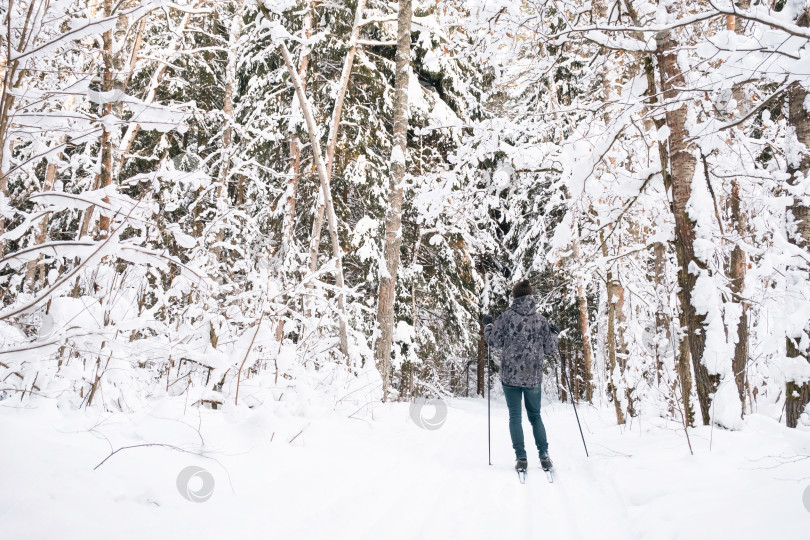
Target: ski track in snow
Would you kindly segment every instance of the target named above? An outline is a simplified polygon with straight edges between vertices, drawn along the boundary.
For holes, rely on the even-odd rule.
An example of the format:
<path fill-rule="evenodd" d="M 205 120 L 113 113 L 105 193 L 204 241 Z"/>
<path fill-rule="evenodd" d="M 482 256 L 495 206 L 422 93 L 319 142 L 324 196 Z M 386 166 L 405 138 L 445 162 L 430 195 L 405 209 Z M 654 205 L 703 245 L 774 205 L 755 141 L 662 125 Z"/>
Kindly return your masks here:
<path fill-rule="evenodd" d="M 487 465 L 486 401 L 475 399 L 451 400 L 446 423 L 435 431 L 421 429 L 410 420 L 407 403 L 377 404 L 364 420 L 333 412 L 307 417 L 275 415 L 259 409 L 205 410 L 179 417 L 178 403 L 167 400 L 148 411 L 98 418 L 92 410 L 63 413 L 47 403 L 36 409 L 18 409 L 6 402 L 0 408 L 0 515 L 0 537 L 7 540 L 92 538 L 159 538 L 534 539 L 633 539 L 802 538 L 810 526 L 810 512 L 803 508 L 800 495 L 810 481 L 810 433 L 787 429 L 762 416 L 750 416 L 740 433 L 700 427 L 691 432 L 696 455 L 690 457 L 682 431 L 674 424 L 647 417 L 623 429 L 614 425 L 609 411 L 581 406 L 580 414 L 592 457 L 586 459 L 570 404 L 545 404 L 543 412 L 556 472 L 555 483 L 548 482 L 533 448 L 529 425 L 523 416 L 530 465 L 525 486 L 514 471 L 505 404 L 495 397 L 492 406 L 492 466 Z M 208 469 L 217 481 L 210 501 L 191 503 L 180 497 L 175 484 L 178 472 L 190 464 Z M 114 448 L 147 442 L 172 444 L 197 453 L 202 438 L 208 459 L 162 447 L 135 448 L 118 452 L 96 471 L 92 470 Z"/>

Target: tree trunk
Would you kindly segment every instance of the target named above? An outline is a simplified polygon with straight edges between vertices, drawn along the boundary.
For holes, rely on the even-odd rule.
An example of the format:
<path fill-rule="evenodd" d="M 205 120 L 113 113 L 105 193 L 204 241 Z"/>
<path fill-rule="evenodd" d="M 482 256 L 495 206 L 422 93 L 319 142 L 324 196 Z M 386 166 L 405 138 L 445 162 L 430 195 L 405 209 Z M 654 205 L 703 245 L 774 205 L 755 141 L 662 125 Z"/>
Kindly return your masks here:
<path fill-rule="evenodd" d="M 353 29 L 349 42 L 349 49 L 345 58 L 340 80 L 338 84 L 338 92 L 331 120 L 329 138 L 327 144 L 327 174 L 331 181 L 334 168 L 334 158 L 344 102 L 350 79 L 361 27 L 362 17 L 365 7 L 366 0 L 359 0 L 356 9 Z M 318 253 L 320 245 L 324 216 L 324 203 L 321 199 L 318 204 L 310 240 L 310 263 L 309 269 L 312 274 L 318 269 Z"/>
<path fill-rule="evenodd" d="M 591 402 L 592 400 L 593 390 L 591 382 L 592 378 L 592 359 L 593 357 L 591 339 L 591 333 L 588 310 L 588 303 L 585 286 L 582 277 L 578 277 L 576 286 L 577 302 L 579 313 L 579 319 L 583 345 L 582 349 L 585 390 L 584 394 L 586 401 Z M 580 232 L 579 225 L 575 217 L 574 222 L 573 253 L 574 261 L 579 260 L 580 256 Z M 579 383 L 577 378 L 576 383 L 578 388 Z M 579 398 L 579 392 L 577 389 L 577 395 Z"/>
<path fill-rule="evenodd" d="M 679 337 L 678 354 L 675 362 L 680 390 L 680 397 L 684 411 L 686 425 L 694 425 L 694 414 L 691 405 L 691 394 L 692 380 L 690 368 L 690 346 L 687 332 L 678 332 Z M 665 279 L 665 263 L 666 247 L 662 242 L 655 246 L 655 265 L 658 306 L 656 313 L 656 334 L 665 327 L 667 337 L 671 339 L 670 325 L 671 321 L 662 299 L 668 299 L 668 291 L 662 289 Z M 643 62 L 648 85 L 647 92 L 648 111 L 651 112 L 659 106 L 658 94 L 655 77 L 655 68 L 652 56 L 645 56 Z M 671 140 L 669 147 L 661 141 L 658 142 L 659 158 L 664 184 L 667 191 L 673 190 L 670 160 L 672 147 Z M 659 51 L 655 56 L 660 69 L 661 88 L 664 93 L 672 84 L 662 67 L 662 49 L 659 43 Z M 658 132 L 668 122 L 669 116 L 651 114 L 647 115 Z M 641 26 L 640 20 L 631 2 L 626 0 L 625 6 L 631 19 L 636 25 Z M 682 309 L 678 319 L 682 329 L 687 326 L 685 315 Z M 658 377 L 660 382 L 660 371 L 663 367 L 663 362 L 659 357 L 658 361 L 659 373 Z M 680 265 L 683 259 L 676 246 L 676 253 Z M 671 44 L 669 35 L 665 34 L 662 38 Z M 675 91 L 670 90 L 669 94 L 664 94 L 665 100 L 668 95 L 675 95 Z M 674 54 L 669 59 L 671 65 L 675 61 Z M 643 39 L 642 34 L 636 34 L 636 39 Z M 679 301 L 684 300 L 679 293 Z M 656 355 L 660 353 L 656 345 Z M 674 355 L 676 347 L 671 347 Z M 678 67 L 675 63 L 670 69 Z"/>
<path fill-rule="evenodd" d="M 805 103 L 808 97 L 808 93 L 800 83 L 796 82 L 789 88 L 788 97 L 789 121 L 794 128 L 797 140 L 810 149 L 810 116 L 806 108 Z M 786 388 L 786 422 L 788 427 L 797 427 L 798 421 L 810 400 L 810 382 L 799 383 L 795 381 L 787 381 Z M 790 237 L 790 241 L 810 252 L 810 207 L 803 205 L 801 199 L 797 197 L 789 208 L 796 226 L 796 234 Z M 800 178 L 804 178 L 810 171 L 810 155 L 806 153 L 801 156 L 800 162 L 790 164 L 788 171 L 791 175 L 791 184 L 797 183 Z M 788 336 L 786 350 L 787 356 L 793 358 L 802 356 L 802 352 L 792 338 Z M 797 25 L 803 27 L 810 27 L 810 14 L 806 11 L 797 19 Z"/>
<path fill-rule="evenodd" d="M 570 393 L 568 389 L 570 383 L 566 369 L 567 360 L 569 347 L 568 346 L 567 340 L 560 340 L 560 368 L 561 392 L 561 401 L 565 402 L 568 400 Z"/>
<path fill-rule="evenodd" d="M 711 396 L 717 388 L 718 376 L 709 374 L 702 360 L 705 345 L 704 316 L 698 315 L 691 299 L 697 276 L 690 272 L 692 265 L 703 266 L 694 254 L 695 224 L 686 211 L 691 195 L 691 187 L 696 167 L 696 159 L 688 142 L 689 134 L 686 126 L 687 104 L 675 109 L 668 108 L 666 112 L 666 123 L 670 130 L 669 141 L 670 178 L 672 190 L 672 209 L 675 223 L 676 239 L 676 249 L 679 265 L 679 295 L 682 319 L 689 337 L 689 349 L 695 374 L 696 389 L 704 425 L 710 424 Z M 669 31 L 658 33 L 656 55 L 661 75 L 661 83 L 664 100 L 672 102 L 680 98 L 679 89 L 685 87 L 685 82 L 677 61 L 677 45 Z"/>
<path fill-rule="evenodd" d="M 44 258 L 40 254 L 36 260 L 32 260 L 28 262 L 24 281 L 32 292 L 36 290 L 36 271 L 39 267 L 39 282 L 45 284 L 45 265 L 39 263 Z M 42 245 L 47 239 L 47 235 L 50 212 L 41 218 L 34 240 L 34 245 Z M 43 188 L 43 192 L 52 191 L 58 167 L 56 162 L 49 162 L 46 168 L 45 180 Z M 54 158 L 57 160 L 61 157 L 61 152 Z"/>
<path fill-rule="evenodd" d="M 120 52 L 115 50 L 115 33 L 117 28 L 113 27 L 102 34 L 103 50 L 102 48 L 103 69 L 101 89 L 104 92 L 109 92 L 115 89 L 117 85 L 116 74 L 120 72 L 118 59 Z M 105 123 L 102 127 L 102 134 L 100 138 L 100 171 L 94 181 L 93 190 L 104 188 L 112 184 L 114 160 L 114 134 Z M 86 236 L 90 232 L 96 206 L 91 206 L 85 210 L 79 234 L 79 238 Z M 110 223 L 110 218 L 101 214 L 98 219 L 98 233 L 103 234 L 109 233 Z M 101 107 L 101 117 L 107 117 L 113 114 L 114 102 L 105 102 Z M 103 12 L 105 17 L 112 15 L 113 7 L 113 0 L 103 0 Z M 105 196 L 102 200 L 107 204 L 110 200 Z M 125 19 L 119 19 L 120 25 Z"/>
<path fill-rule="evenodd" d="M 671 319 L 667 310 L 669 291 L 665 289 L 666 269 L 666 245 L 658 242 L 655 247 L 656 296 L 658 301 L 656 316 L 657 333 L 663 328 L 670 344 L 674 355 L 677 349 L 672 345 Z M 688 334 L 684 332 L 678 332 L 679 340 L 675 362 L 680 390 L 680 399 L 682 404 L 687 425 L 694 425 L 694 412 L 691 402 L 692 376 L 691 376 L 689 343 Z M 658 147 L 665 187 L 669 191 L 672 187 L 672 178 L 669 171 L 669 148 L 660 141 Z M 648 57 L 645 62 L 650 95 L 650 106 L 654 107 L 658 102 L 655 80 L 655 73 L 651 59 Z M 665 118 L 653 120 L 657 131 L 666 124 Z M 681 328 L 686 328 L 683 310 L 679 314 L 679 324 Z M 663 360 L 659 358 L 658 363 L 660 376 L 660 371 L 663 367 Z M 660 350 L 656 344 L 656 355 Z"/>
<path fill-rule="evenodd" d="M 284 217 L 282 223 L 279 263 L 281 264 L 280 277 L 286 290 L 286 264 L 290 253 L 295 223 L 295 214 L 297 198 L 297 190 L 300 178 L 301 154 L 301 144 L 296 132 L 297 126 L 291 126 L 289 135 L 290 168 L 284 198 Z M 310 53 L 308 50 L 303 52 L 299 62 L 298 72 L 304 91 L 306 88 Z M 303 33 L 308 40 L 311 36 L 312 24 L 314 16 L 314 0 L 311 0 L 304 18 Z M 276 340 L 280 345 L 284 338 L 284 330 L 285 320 L 280 316 L 276 328 Z"/>
<path fill-rule="evenodd" d="M 607 346 L 609 369 L 608 379 L 617 420 L 617 424 L 621 425 L 625 424 L 625 420 L 621 404 L 616 388 L 617 381 L 619 377 L 616 371 L 617 366 L 616 351 L 615 319 L 614 288 L 615 284 L 612 270 L 608 268 L 606 276 L 606 287 L 608 320 L 607 329 Z M 604 233 L 600 230 L 600 238 L 603 257 L 608 258 L 608 253 L 607 245 L 605 241 Z"/>
<path fill-rule="evenodd" d="M 416 280 L 412 278 L 411 285 L 411 314 L 413 333 L 414 337 L 418 335 L 419 327 Z M 407 368 L 407 373 L 403 370 L 403 376 L 407 375 L 409 383 L 407 396 L 409 399 L 414 397 L 414 385 L 416 366 L 409 361 L 404 364 L 402 368 Z M 417 225 L 416 240 L 413 250 L 411 262 L 411 268 L 417 264 L 419 252 L 424 234 L 422 232 L 421 225 Z M 411 345 L 415 349 L 416 345 L 415 343 Z M 480 337 L 479 339 L 479 347 L 481 346 Z M 460 379 L 460 373 L 456 376 Z M 457 385 L 461 383 L 457 380 Z"/>
<path fill-rule="evenodd" d="M 733 302 L 739 304 L 741 312 L 736 331 L 737 335 L 732 366 L 740 400 L 742 413 L 744 416 L 747 389 L 746 372 L 746 367 L 748 359 L 748 311 L 749 307 L 743 296 L 747 269 L 747 255 L 738 243 L 734 248 L 731 254 L 728 271 Z M 736 178 L 731 181 L 731 192 L 729 203 L 731 214 L 732 224 L 741 242 L 747 231 L 747 218 L 741 207 L 741 202 L 739 184 Z M 727 29 L 733 31 L 739 35 L 743 34 L 742 20 L 730 14 L 727 18 Z M 737 103 L 738 112 L 744 115 L 744 94 L 741 85 L 734 85 L 733 96 Z M 750 6 L 750 0 L 740 0 L 737 4 L 740 9 L 747 10 Z"/>
<path fill-rule="evenodd" d="M 810 401 L 810 383 L 800 384 L 794 381 L 788 381 L 786 384 L 786 400 L 785 404 L 786 414 L 786 423 L 787 427 L 796 428 L 799 420 L 807 405 Z M 796 357 L 800 356 L 800 351 L 789 337 L 787 342 L 787 357 Z"/>
<path fill-rule="evenodd" d="M 632 393 L 636 389 L 628 384 L 626 376 L 628 362 L 629 352 L 625 335 L 626 322 L 625 305 L 625 289 L 619 280 L 615 280 L 613 289 L 616 297 L 615 306 L 615 331 L 618 347 L 617 361 L 622 375 L 625 381 L 625 397 L 627 401 L 627 405 L 626 410 L 628 415 L 632 416 L 636 415 Z"/>
<path fill-rule="evenodd" d="M 665 260 L 666 250 L 665 245 L 661 242 L 657 242 L 653 247 L 654 256 L 653 261 L 653 272 L 652 279 L 655 289 L 656 306 L 655 317 L 655 341 L 656 371 L 656 382 L 660 385 L 663 368 L 663 356 L 660 351 L 661 341 L 658 336 L 663 332 L 666 337 L 667 343 L 670 343 L 671 335 L 669 329 L 670 322 L 665 302 L 668 298 L 668 292 L 665 286 L 666 258 Z"/>
<path fill-rule="evenodd" d="M 400 260 L 400 249 L 402 240 L 401 221 L 403 194 L 403 184 L 406 163 L 408 119 L 408 89 L 410 78 L 410 31 L 412 15 L 411 0 L 399 0 L 396 61 L 393 130 L 393 145 L 390 165 L 391 173 L 389 184 L 388 205 L 385 222 L 385 238 L 384 251 L 385 269 L 380 278 L 377 318 L 378 334 L 375 346 L 375 363 L 382 376 L 383 384 L 383 401 L 386 400 L 390 377 L 390 359 L 392 346 L 394 323 L 394 309 L 397 273 Z"/>
<path fill-rule="evenodd" d="M 102 55 L 104 64 L 103 81 L 103 92 L 114 90 L 115 80 L 116 65 L 114 47 L 114 35 L 115 29 L 111 28 L 103 34 L 103 51 Z M 99 180 L 99 188 L 104 188 L 111 185 L 112 181 L 113 149 L 113 134 L 108 127 L 104 124 L 101 139 L 101 166 Z M 110 225 L 110 218 L 101 214 L 99 218 L 99 232 L 108 233 Z M 105 103 L 102 107 L 102 114 L 105 118 L 113 113 L 113 103 Z M 104 0 L 104 15 L 109 17 L 112 13 L 113 4 L 112 0 Z M 107 204 L 110 200 L 105 196 L 102 200 Z"/>
<path fill-rule="evenodd" d="M 484 327 L 483 323 L 480 323 L 478 344 L 477 351 L 476 374 L 476 390 L 477 394 L 483 397 L 485 396 L 485 370 L 487 358 L 487 345 L 484 333 Z"/>
<path fill-rule="evenodd" d="M 223 111 L 225 126 L 223 133 L 220 166 L 217 179 L 216 199 L 218 207 L 226 205 L 222 198 L 223 189 L 227 198 L 227 185 L 230 168 L 230 163 L 233 152 L 233 117 L 234 105 L 233 101 L 236 83 L 236 66 L 238 58 L 237 46 L 241 35 L 243 25 L 242 8 L 244 0 L 236 0 L 234 7 L 234 15 L 230 26 L 225 75 L 225 82 Z M 224 241 L 224 226 L 221 224 L 216 236 L 217 243 Z M 212 250 L 215 259 L 220 259 L 222 248 L 216 245 Z"/>
<path fill-rule="evenodd" d="M 132 122 L 128 126 L 121 140 L 118 161 L 117 165 L 119 169 L 123 166 L 130 152 L 135 139 L 140 129 L 140 125 L 136 122 Z M 170 63 L 167 61 L 158 63 L 150 79 L 150 82 L 146 94 L 142 101 L 145 103 L 151 103 L 155 100 L 159 86 Z M 177 26 L 174 32 L 174 37 L 169 45 L 164 49 L 166 58 L 168 59 L 179 50 L 183 42 L 183 33 L 190 22 L 193 13 L 186 12 Z M 140 39 L 137 39 L 130 65 L 132 70 L 135 66 L 137 51 L 140 45 Z"/>
<path fill-rule="evenodd" d="M 286 45 L 282 42 L 280 46 L 281 52 L 294 86 L 306 121 L 316 168 L 321 184 L 321 190 L 325 203 L 325 208 L 332 247 L 332 254 L 335 261 L 335 280 L 338 291 L 339 327 L 340 350 L 342 354 L 348 358 L 348 348 L 347 325 L 345 305 L 345 293 L 343 269 L 343 255 L 339 240 L 337 226 L 337 220 L 334 210 L 330 182 L 321 150 L 317 126 L 308 100 Z"/>
<path fill-rule="evenodd" d="M 740 305 L 741 312 L 737 327 L 737 338 L 732 365 L 739 396 L 743 412 L 745 408 L 747 384 L 746 379 L 746 367 L 748 360 L 748 306 L 743 297 L 747 267 L 747 258 L 746 254 L 738 243 L 734 248 L 731 254 L 729 268 L 730 285 L 733 301 Z M 747 222 L 745 214 L 741 211 L 741 199 L 738 181 L 734 179 L 731 184 L 731 194 L 730 201 L 732 221 L 739 237 L 743 236 L 747 228 Z"/>
<path fill-rule="evenodd" d="M 225 117 L 225 128 L 223 133 L 222 164 L 219 171 L 217 196 L 221 195 L 222 190 L 225 185 L 230 166 L 231 148 L 233 141 L 233 100 L 236 82 L 237 45 L 241 35 L 243 21 L 241 10 L 244 0 L 237 0 L 234 7 L 235 11 L 230 27 L 225 76 L 225 86 L 223 112 Z"/>

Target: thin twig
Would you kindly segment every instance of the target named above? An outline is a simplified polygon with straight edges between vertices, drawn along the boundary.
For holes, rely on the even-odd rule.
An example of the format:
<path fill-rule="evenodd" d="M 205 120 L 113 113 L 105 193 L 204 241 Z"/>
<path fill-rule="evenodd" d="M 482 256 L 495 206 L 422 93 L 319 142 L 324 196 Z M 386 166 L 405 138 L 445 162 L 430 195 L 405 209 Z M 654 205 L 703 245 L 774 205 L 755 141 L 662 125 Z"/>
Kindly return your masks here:
<path fill-rule="evenodd" d="M 176 446 L 168 444 L 162 443 L 145 443 L 141 444 L 133 445 L 121 447 L 117 449 L 112 452 L 103 460 L 92 469 L 97 470 L 101 466 L 108 460 L 120 451 L 133 448 L 146 447 L 165 447 L 182 452 L 201 456 L 201 454 L 180 448 Z"/>

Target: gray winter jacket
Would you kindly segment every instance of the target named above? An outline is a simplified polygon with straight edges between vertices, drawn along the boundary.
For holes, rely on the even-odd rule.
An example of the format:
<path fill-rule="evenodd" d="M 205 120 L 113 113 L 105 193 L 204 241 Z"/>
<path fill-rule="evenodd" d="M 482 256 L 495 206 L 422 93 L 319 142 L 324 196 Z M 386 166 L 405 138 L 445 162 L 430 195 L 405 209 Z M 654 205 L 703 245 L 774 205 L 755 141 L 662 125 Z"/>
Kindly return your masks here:
<path fill-rule="evenodd" d="M 485 337 L 489 346 L 503 350 L 501 366 L 501 376 L 503 384 L 522 387 L 535 387 L 541 384 L 544 355 L 553 353 L 557 348 L 557 335 L 552 332 L 546 319 L 536 311 L 534 299 L 530 294 L 516 298 L 510 308 L 485 328 Z"/>

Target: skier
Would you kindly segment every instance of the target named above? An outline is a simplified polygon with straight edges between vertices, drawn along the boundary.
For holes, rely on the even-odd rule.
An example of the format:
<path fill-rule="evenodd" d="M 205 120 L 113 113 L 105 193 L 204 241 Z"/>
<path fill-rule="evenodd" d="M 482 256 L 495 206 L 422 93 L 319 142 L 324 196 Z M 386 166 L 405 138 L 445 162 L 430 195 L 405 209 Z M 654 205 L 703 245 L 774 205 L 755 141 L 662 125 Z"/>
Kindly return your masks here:
<path fill-rule="evenodd" d="M 543 356 L 553 354 L 557 348 L 559 331 L 537 312 L 531 284 L 528 280 L 520 280 L 512 288 L 513 302 L 509 310 L 500 315 L 494 323 L 490 314 L 483 317 L 485 338 L 489 346 L 503 350 L 501 366 L 501 378 L 509 413 L 509 428 L 516 459 L 515 467 L 519 474 L 526 472 L 527 458 L 521 421 L 522 399 L 525 404 L 542 468 L 548 472 L 553 466 L 549 457 L 547 435 L 540 415 Z"/>

